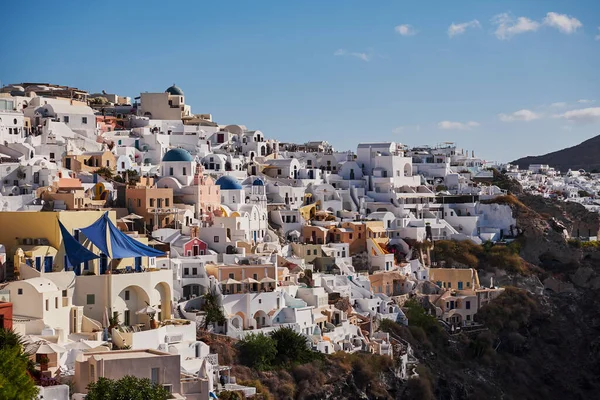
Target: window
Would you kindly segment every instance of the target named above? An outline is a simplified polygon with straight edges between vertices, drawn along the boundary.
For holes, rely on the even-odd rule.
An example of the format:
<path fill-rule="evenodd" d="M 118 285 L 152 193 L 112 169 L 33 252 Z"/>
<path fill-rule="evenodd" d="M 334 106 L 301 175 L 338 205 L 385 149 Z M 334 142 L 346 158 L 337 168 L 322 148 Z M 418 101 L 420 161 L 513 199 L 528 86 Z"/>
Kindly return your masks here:
<path fill-rule="evenodd" d="M 173 176 L 173 171 L 174 173 L 173 168 L 174 167 L 170 167 L 169 170 L 169 175 L 172 176 Z"/>
<path fill-rule="evenodd" d="M 258 276 L 255 272 L 255 274 L 253 274 L 253 279 L 258 280 Z"/>
<path fill-rule="evenodd" d="M 155 199 L 151 198 L 149 201 L 150 205 L 150 207 L 154 207 Z"/>
<path fill-rule="evenodd" d="M 51 152 L 49 154 L 51 160 L 55 159 L 55 153 Z"/>
<path fill-rule="evenodd" d="M 140 207 L 141 207 L 141 199 L 137 199 L 137 206 Z"/>
<path fill-rule="evenodd" d="M 126 326 L 130 326 L 130 310 L 125 310 L 124 313 L 124 325 Z"/>
<path fill-rule="evenodd" d="M 22 295 L 23 294 L 23 290 L 24 289 L 20 288 L 18 290 L 18 295 Z"/>
<path fill-rule="evenodd" d="M 126 290 L 124 295 L 125 299 L 125 301 L 129 301 L 130 299 L 130 291 L 128 290 Z"/>
<path fill-rule="evenodd" d="M 182 175 L 186 176 L 187 175 L 187 171 L 186 167 L 183 167 L 182 170 Z"/>
<path fill-rule="evenodd" d="M 215 242 L 213 243 L 218 243 L 219 241 L 219 236 L 214 236 L 213 241 Z"/>
<path fill-rule="evenodd" d="M 158 372 L 161 370 L 158 368 L 152 368 L 150 372 L 150 379 L 154 384 L 158 384 Z"/>
<path fill-rule="evenodd" d="M 259 299 L 258 302 L 260 304 L 262 304 L 262 299 Z"/>
<path fill-rule="evenodd" d="M 90 365 L 90 382 L 95 382 L 95 365 L 91 364 Z"/>
<path fill-rule="evenodd" d="M 162 385 L 165 390 L 169 393 L 172 393 L 173 388 L 171 384 L 164 384 L 166 385 Z"/>
<path fill-rule="evenodd" d="M 49 299 L 46 299 L 45 302 L 45 310 L 48 311 L 49 311 Z"/>
<path fill-rule="evenodd" d="M 86 303 L 88 305 L 94 305 L 95 303 L 95 294 L 87 294 Z"/>
<path fill-rule="evenodd" d="M 451 282 L 448 282 L 447 287 L 447 288 L 451 288 Z"/>
<path fill-rule="evenodd" d="M 197 275 L 197 268 L 192 268 L 192 273 L 194 276 Z"/>
<path fill-rule="evenodd" d="M 57 297 L 55 297 L 55 309 L 58 309 L 59 307 L 59 298 Z"/>
<path fill-rule="evenodd" d="M 82 117 L 82 124 L 87 124 L 87 117 Z"/>
<path fill-rule="evenodd" d="M 63 120 L 67 125 L 69 122 L 69 116 L 64 116 L 63 119 Z"/>
<path fill-rule="evenodd" d="M 189 274 L 189 268 L 184 268 L 184 276 L 190 275 Z"/>
<path fill-rule="evenodd" d="M 62 297 L 67 297 L 67 290 L 62 290 Z"/>
<path fill-rule="evenodd" d="M 165 207 L 169 207 L 170 203 L 170 201 L 167 197 L 165 200 Z"/>
<path fill-rule="evenodd" d="M 458 283 L 458 289 L 461 290 L 463 289 L 463 283 L 464 282 L 460 281 Z"/>
<path fill-rule="evenodd" d="M 313 251 L 313 255 L 317 255 L 317 249 L 314 249 Z"/>
<path fill-rule="evenodd" d="M 229 273 L 228 277 L 231 279 L 234 279 L 234 273 Z"/>
<path fill-rule="evenodd" d="M 470 309 L 471 307 L 470 301 L 466 301 L 466 309 Z"/>
<path fill-rule="evenodd" d="M 470 321 L 471 319 L 471 315 L 467 315 L 466 318 L 467 321 Z"/>
<path fill-rule="evenodd" d="M 306 251 L 308 256 L 309 255 L 311 254 L 311 253 L 310 249 Z"/>

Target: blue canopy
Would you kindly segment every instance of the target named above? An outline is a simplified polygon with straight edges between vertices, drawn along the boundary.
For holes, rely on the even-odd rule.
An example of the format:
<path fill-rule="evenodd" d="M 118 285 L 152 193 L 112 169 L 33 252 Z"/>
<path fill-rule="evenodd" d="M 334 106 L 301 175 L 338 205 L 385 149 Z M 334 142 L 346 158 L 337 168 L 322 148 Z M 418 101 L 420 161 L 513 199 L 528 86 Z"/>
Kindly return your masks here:
<path fill-rule="evenodd" d="M 72 266 L 76 269 L 75 273 L 79 275 L 79 265 L 83 262 L 89 261 L 100 257 L 91 251 L 86 248 L 75 239 L 64 226 L 59 220 L 59 225 L 63 239 L 63 243 L 67 257 Z"/>
<path fill-rule="evenodd" d="M 163 256 L 165 253 L 143 244 L 125 234 L 118 229 L 110 220 L 107 212 L 93 224 L 81 230 L 91 242 L 105 254 L 114 259 L 146 256 L 151 257 Z M 107 240 L 107 231 L 110 237 L 111 251 L 109 252 Z"/>

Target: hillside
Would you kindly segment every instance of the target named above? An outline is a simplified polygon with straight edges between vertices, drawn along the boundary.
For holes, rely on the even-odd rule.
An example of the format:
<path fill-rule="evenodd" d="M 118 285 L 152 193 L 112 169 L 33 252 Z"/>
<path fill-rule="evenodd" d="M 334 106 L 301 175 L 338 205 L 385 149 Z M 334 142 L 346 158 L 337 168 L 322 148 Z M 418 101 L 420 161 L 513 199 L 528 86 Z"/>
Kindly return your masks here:
<path fill-rule="evenodd" d="M 538 156 L 527 156 L 511 162 L 511 164 L 519 165 L 520 168 L 526 169 L 531 164 L 547 164 L 561 171 L 565 172 L 569 169 L 576 170 L 583 169 L 589 172 L 596 170 L 600 171 L 600 158 L 597 157 L 600 152 L 600 134 L 575 146 Z"/>

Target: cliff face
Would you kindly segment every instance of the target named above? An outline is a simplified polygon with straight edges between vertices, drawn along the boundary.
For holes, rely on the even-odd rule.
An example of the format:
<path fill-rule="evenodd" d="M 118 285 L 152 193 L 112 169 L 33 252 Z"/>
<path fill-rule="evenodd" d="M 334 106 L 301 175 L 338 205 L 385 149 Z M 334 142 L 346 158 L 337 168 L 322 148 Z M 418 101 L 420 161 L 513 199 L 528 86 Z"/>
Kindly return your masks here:
<path fill-rule="evenodd" d="M 583 169 L 589 172 L 593 170 L 600 170 L 600 160 L 597 155 L 600 154 L 600 135 L 581 143 L 581 144 L 568 148 L 538 156 L 527 156 L 511 162 L 511 164 L 515 164 L 522 168 L 526 169 L 531 164 L 547 164 L 557 169 L 565 172 L 569 169 L 576 170 Z"/>

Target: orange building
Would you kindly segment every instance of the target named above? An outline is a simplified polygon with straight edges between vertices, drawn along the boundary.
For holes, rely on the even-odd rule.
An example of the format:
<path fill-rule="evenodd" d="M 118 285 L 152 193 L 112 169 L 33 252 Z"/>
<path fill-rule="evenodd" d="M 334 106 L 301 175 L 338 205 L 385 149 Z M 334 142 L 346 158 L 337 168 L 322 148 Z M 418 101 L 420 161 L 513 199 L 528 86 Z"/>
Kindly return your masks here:
<path fill-rule="evenodd" d="M 67 169 L 77 172 L 93 172 L 98 169 L 103 167 L 115 171 L 116 169 L 116 160 L 114 154 L 108 150 L 103 152 L 87 152 L 80 155 L 68 154 L 63 157 L 63 166 Z"/>
<path fill-rule="evenodd" d="M 147 229 L 153 230 L 166 227 L 176 219 L 177 212 L 173 204 L 173 192 L 171 188 L 157 188 L 154 186 L 139 184 L 135 186 L 128 186 L 125 191 L 126 205 L 129 212 L 142 216 Z M 144 183 L 145 179 L 142 179 L 140 183 Z"/>
<path fill-rule="evenodd" d="M 11 302 L 6 302 L 0 301 L 0 329 L 4 329 L 8 330 L 13 328 L 13 306 Z"/>

